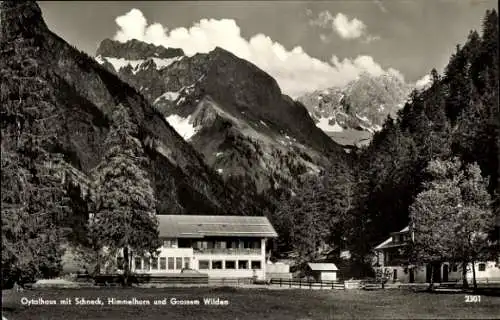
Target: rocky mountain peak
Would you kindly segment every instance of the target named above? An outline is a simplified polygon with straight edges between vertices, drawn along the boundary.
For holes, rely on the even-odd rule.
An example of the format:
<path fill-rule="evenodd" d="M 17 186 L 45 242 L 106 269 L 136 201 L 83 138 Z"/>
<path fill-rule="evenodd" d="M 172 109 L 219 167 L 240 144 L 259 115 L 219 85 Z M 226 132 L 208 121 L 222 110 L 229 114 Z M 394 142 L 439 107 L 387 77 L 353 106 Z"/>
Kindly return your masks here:
<path fill-rule="evenodd" d="M 411 89 L 409 85 L 396 75 L 389 73 L 375 76 L 364 72 L 355 80 L 340 88 L 334 87 L 323 90 L 319 90 L 303 96 L 297 100 L 305 105 L 311 116 L 316 120 L 316 125 L 326 132 L 337 142 L 343 145 L 362 145 L 369 142 L 373 133 L 381 129 L 389 114 L 394 118 L 403 105 Z"/>
<path fill-rule="evenodd" d="M 129 60 L 141 60 L 153 57 L 161 59 L 167 59 L 184 56 L 184 50 L 177 48 L 168 48 L 147 43 L 134 39 L 125 42 L 121 42 L 109 39 L 105 39 L 100 44 L 95 55 L 106 57 L 123 58 Z"/>
<path fill-rule="evenodd" d="M 0 1 L 0 37 L 1 41 L 11 41 L 16 38 L 21 37 L 25 37 L 27 38 L 44 31 L 47 31 L 48 29 L 42 17 L 41 9 L 35 1 Z"/>

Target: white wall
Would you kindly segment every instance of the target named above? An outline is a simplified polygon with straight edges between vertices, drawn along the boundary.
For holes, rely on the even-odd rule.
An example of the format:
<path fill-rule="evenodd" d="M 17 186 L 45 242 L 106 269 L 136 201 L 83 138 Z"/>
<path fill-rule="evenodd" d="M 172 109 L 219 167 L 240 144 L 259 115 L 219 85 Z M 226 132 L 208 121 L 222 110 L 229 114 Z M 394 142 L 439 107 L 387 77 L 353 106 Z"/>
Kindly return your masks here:
<path fill-rule="evenodd" d="M 381 268 L 385 270 L 389 270 L 390 273 L 389 278 L 389 282 L 395 282 L 393 281 L 404 283 L 410 283 L 410 269 L 400 266 L 386 266 Z M 414 277 L 414 283 L 426 283 L 426 268 L 423 266 L 413 267 Z M 397 270 L 397 277 L 398 278 L 394 279 L 394 270 Z M 406 269 L 406 274 L 405 272 Z"/>
<path fill-rule="evenodd" d="M 290 265 L 281 262 L 278 262 L 274 263 L 267 263 L 266 268 L 267 268 L 266 271 L 268 273 L 289 273 L 290 271 Z"/>
<path fill-rule="evenodd" d="M 489 262 L 475 262 L 474 267 L 475 271 L 477 280 L 482 280 L 489 279 L 500 280 L 500 264 L 498 264 L 494 261 L 487 261 Z M 459 264 L 456 272 L 449 272 L 449 281 L 462 280 L 462 266 Z M 468 282 L 472 283 L 473 277 L 472 264 L 468 264 L 467 269 L 467 273 L 466 275 Z M 486 269 L 483 271 L 479 271 L 480 263 L 486 263 Z"/>
<path fill-rule="evenodd" d="M 485 262 L 486 266 L 485 271 L 479 271 L 479 264 L 482 262 L 475 263 L 476 279 L 479 280 L 491 279 L 500 280 L 500 265 L 493 261 Z M 394 281 L 393 276 L 393 270 L 397 270 L 397 280 L 402 283 L 409 283 L 410 277 L 409 269 L 405 274 L 405 267 L 399 266 L 387 266 L 382 268 L 388 269 L 391 272 L 389 281 Z M 445 264 L 449 265 L 448 281 L 456 281 L 462 279 L 462 266 L 459 264 L 456 272 L 453 272 L 452 266 L 445 262 L 441 267 L 441 279 L 443 279 L 443 269 Z M 415 283 L 424 283 L 427 281 L 426 276 L 426 270 L 425 266 L 421 266 L 414 268 Z M 473 278 L 472 268 L 472 264 L 468 264 L 467 278 L 470 284 Z"/>
<path fill-rule="evenodd" d="M 243 255 L 217 254 L 195 254 L 194 259 L 193 268 L 203 273 L 207 273 L 211 278 L 248 278 L 256 276 L 260 280 L 264 280 L 266 272 L 266 261 L 265 257 L 266 249 L 266 243 L 265 239 L 261 239 L 261 250 L 260 254 Z M 225 260 L 236 261 L 236 269 L 199 269 L 199 260 L 205 260 L 212 261 L 214 260 L 223 261 L 223 268 L 225 268 Z M 238 269 L 238 260 L 243 260 L 248 261 L 247 265 L 248 269 Z M 252 270 L 251 265 L 252 261 L 260 261 L 260 269 Z M 211 262 L 209 266 L 211 267 Z"/>
<path fill-rule="evenodd" d="M 322 271 L 321 274 L 321 281 L 336 281 L 337 277 L 337 272 L 335 271 Z"/>
<path fill-rule="evenodd" d="M 265 261 L 266 244 L 265 239 L 261 239 L 261 249 L 260 254 L 243 255 L 229 254 L 207 254 L 195 253 L 192 248 L 160 248 L 160 252 L 157 258 L 163 257 L 167 257 L 167 270 L 150 270 L 137 270 L 135 267 L 135 259 L 132 259 L 132 270 L 142 273 L 158 274 L 167 273 L 179 273 L 181 269 L 168 269 L 168 257 L 188 257 L 190 260 L 191 268 L 207 274 L 213 278 L 250 278 L 254 276 L 261 280 L 265 279 L 266 269 L 266 259 Z M 210 261 L 209 266 L 211 268 L 211 261 L 215 260 L 223 262 L 223 268 L 225 268 L 225 261 L 227 260 L 236 261 L 236 269 L 200 269 L 199 264 L 199 260 L 206 260 Z M 247 265 L 248 269 L 238 269 L 238 260 L 243 260 L 248 261 Z M 252 261 L 260 261 L 261 269 L 252 270 L 251 267 Z M 160 267 L 160 262 L 158 262 L 158 267 Z"/>

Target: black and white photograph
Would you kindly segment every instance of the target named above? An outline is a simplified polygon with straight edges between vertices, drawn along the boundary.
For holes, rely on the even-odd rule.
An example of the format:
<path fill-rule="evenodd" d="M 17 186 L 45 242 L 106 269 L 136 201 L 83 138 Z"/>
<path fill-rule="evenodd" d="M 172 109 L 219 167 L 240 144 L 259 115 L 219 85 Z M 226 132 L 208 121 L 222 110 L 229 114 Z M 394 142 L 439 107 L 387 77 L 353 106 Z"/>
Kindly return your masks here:
<path fill-rule="evenodd" d="M 0 57 L 2 320 L 173 319 L 212 320 L 473 319 L 500 319 L 500 143 L 498 2 L 493 0 L 165 1 L 42 1 L 0 0 Z"/>

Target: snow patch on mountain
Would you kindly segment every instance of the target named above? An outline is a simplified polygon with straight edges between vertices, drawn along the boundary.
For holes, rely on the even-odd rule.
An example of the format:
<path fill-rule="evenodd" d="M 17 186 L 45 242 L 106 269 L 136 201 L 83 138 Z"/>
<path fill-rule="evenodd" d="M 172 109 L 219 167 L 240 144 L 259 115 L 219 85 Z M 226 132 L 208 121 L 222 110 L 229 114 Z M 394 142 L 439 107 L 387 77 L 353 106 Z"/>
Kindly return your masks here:
<path fill-rule="evenodd" d="M 359 120 L 369 123 L 371 123 L 371 121 L 365 116 L 359 116 L 357 113 L 356 116 Z"/>
<path fill-rule="evenodd" d="M 163 99 L 165 100 L 172 101 L 176 101 L 180 95 L 179 92 L 174 92 L 168 91 L 166 92 L 157 98 L 154 102 L 154 104 L 155 104 L 161 100 Z"/>
<path fill-rule="evenodd" d="M 145 60 L 129 60 L 122 58 L 107 57 L 103 57 L 102 60 L 109 62 L 112 65 L 117 73 L 120 69 L 125 67 L 129 65 L 134 69 L 136 69 L 138 65 L 142 64 Z"/>
<path fill-rule="evenodd" d="M 150 64 L 147 62 L 153 61 L 158 71 L 169 66 L 175 62 L 180 61 L 183 57 L 183 56 L 171 58 L 160 58 L 154 57 L 146 59 L 136 60 L 129 60 L 124 58 L 108 57 L 103 57 L 99 55 L 95 58 L 98 63 L 103 64 L 107 61 L 112 65 L 116 72 L 119 72 L 121 69 L 130 65 L 132 68 L 132 73 L 135 74 L 140 71 L 146 69 Z"/>
<path fill-rule="evenodd" d="M 152 58 L 156 65 L 158 70 L 162 69 L 169 66 L 175 62 L 182 60 L 184 58 L 183 56 L 179 56 L 179 57 L 170 58 L 166 59 L 162 59 L 154 57 Z"/>
<path fill-rule="evenodd" d="M 191 116 L 186 117 L 188 118 L 183 118 L 175 114 L 168 116 L 166 119 L 169 124 L 176 130 L 178 134 L 182 136 L 185 140 L 188 140 L 198 132 L 200 128 L 198 127 L 193 126 L 192 122 L 189 120 L 191 120 Z"/>
<path fill-rule="evenodd" d="M 325 118 L 323 117 L 319 119 L 318 123 L 316 123 L 316 126 L 322 130 L 326 132 L 342 132 L 343 130 L 344 129 L 335 122 L 334 126 L 329 123 L 332 118 Z"/>

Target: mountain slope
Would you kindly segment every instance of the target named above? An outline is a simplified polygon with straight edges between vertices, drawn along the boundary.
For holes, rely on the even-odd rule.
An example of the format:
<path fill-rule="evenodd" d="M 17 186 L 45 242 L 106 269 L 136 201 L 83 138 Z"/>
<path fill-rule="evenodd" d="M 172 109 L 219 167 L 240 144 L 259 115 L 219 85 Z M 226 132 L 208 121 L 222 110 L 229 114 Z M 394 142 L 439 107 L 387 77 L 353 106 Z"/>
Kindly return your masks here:
<path fill-rule="evenodd" d="M 318 126 L 337 142 L 343 145 L 365 145 L 370 142 L 373 133 L 381 130 L 382 126 L 388 115 L 395 116 L 398 110 L 402 108 L 411 88 L 403 81 L 394 75 L 386 74 L 379 76 L 374 76 L 367 74 L 362 74 L 358 79 L 351 82 L 344 88 L 332 88 L 316 91 L 298 98 L 298 100 L 305 105 Z"/>
<path fill-rule="evenodd" d="M 58 109 L 61 110 L 62 116 L 53 119 L 50 124 L 59 130 L 61 144 L 58 148 L 80 176 L 85 177 L 101 160 L 103 143 L 109 130 L 109 117 L 114 107 L 120 104 L 125 106 L 139 127 L 138 137 L 146 148 L 151 164 L 149 171 L 152 178 L 158 203 L 157 207 L 159 214 L 186 213 L 251 213 L 245 202 L 232 188 L 226 188 L 225 183 L 206 165 L 198 154 L 137 91 L 106 70 L 94 60 L 69 45 L 62 39 L 50 31 L 43 20 L 40 8 L 34 1 L 22 2 L 3 1 L 1 5 L 1 30 L 2 60 L 7 61 L 19 60 L 22 68 L 22 59 L 34 61 L 43 72 L 38 75 L 47 83 Z M 9 92 L 11 94 L 2 94 L 2 99 L 23 99 L 15 94 L 16 90 L 7 83 L 2 83 L 2 93 Z M 1 141 L 8 143 L 9 136 Z M 26 76 L 33 76 L 26 70 Z M 10 72 L 6 66 L 4 72 Z"/>
<path fill-rule="evenodd" d="M 295 185 L 303 174 L 318 172 L 332 161 L 343 161 L 343 150 L 315 125 L 304 106 L 283 95 L 275 80 L 254 65 L 220 48 L 215 49 L 207 54 L 197 54 L 191 57 L 184 56 L 179 49 L 163 48 L 133 40 L 123 43 L 104 39 L 98 50 L 96 60 L 140 91 L 166 118 L 171 125 L 204 156 L 205 161 L 226 180 L 237 180 L 259 192 L 271 188 L 287 187 Z M 167 58 L 161 58 L 161 52 L 175 53 Z"/>

